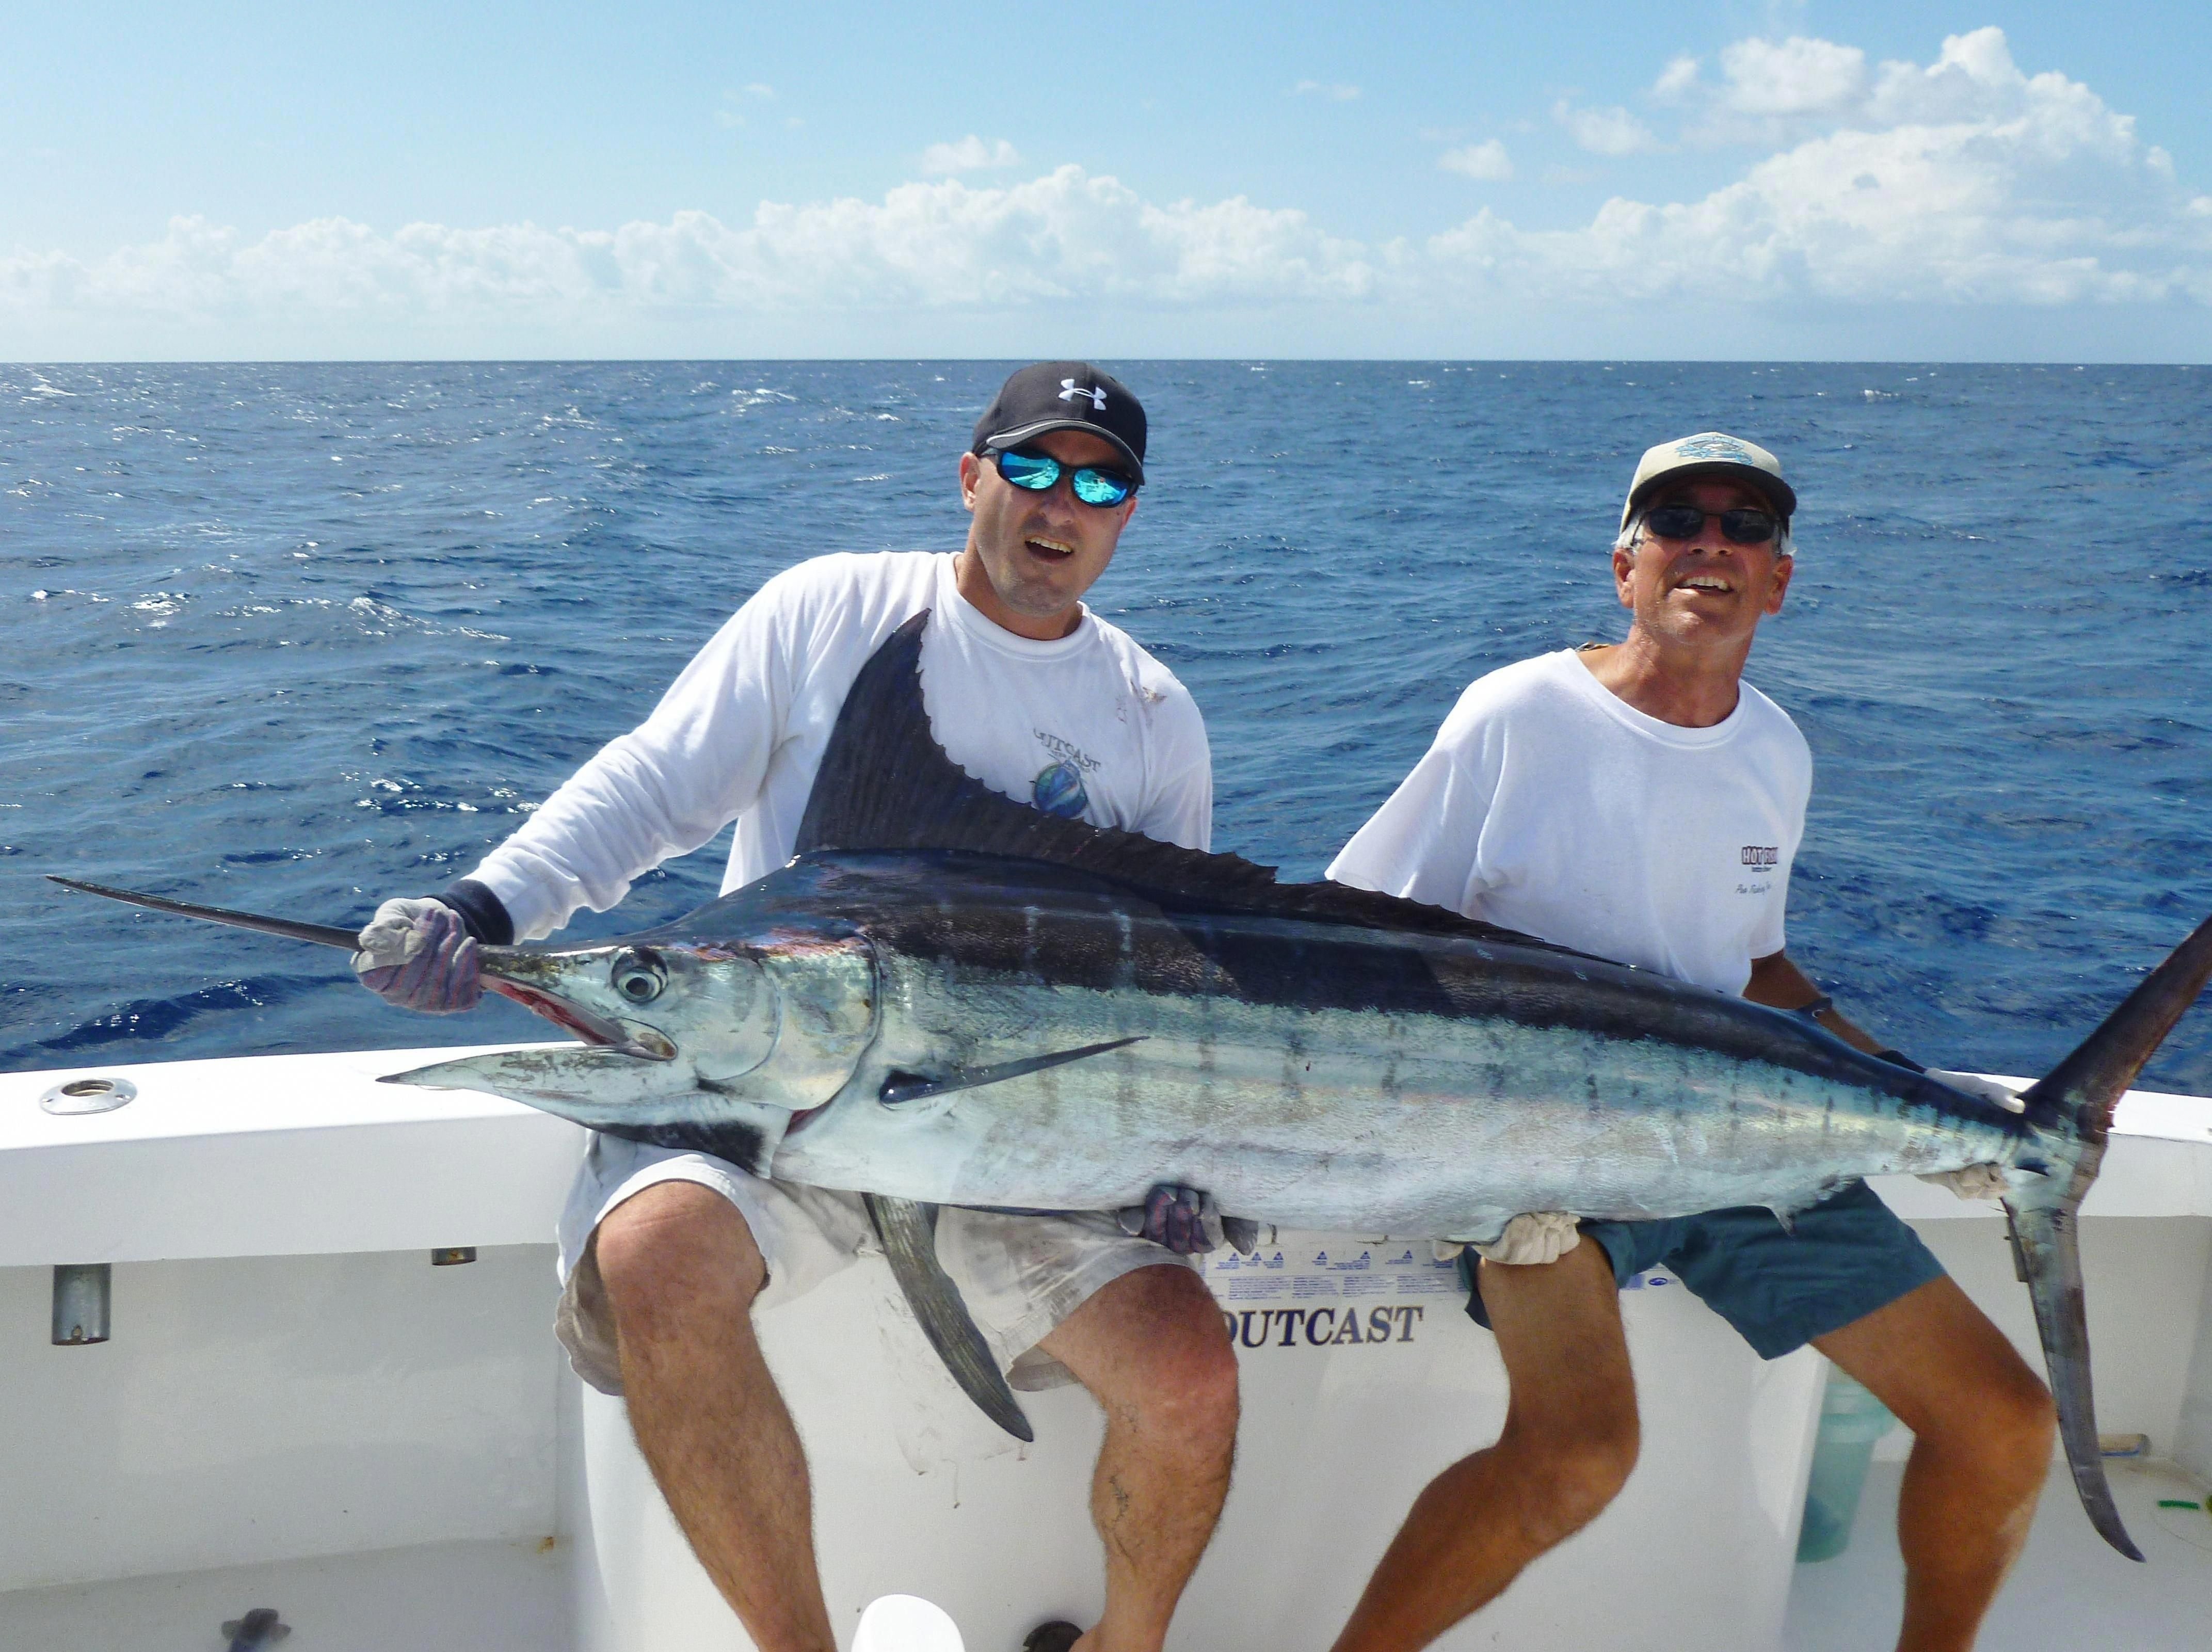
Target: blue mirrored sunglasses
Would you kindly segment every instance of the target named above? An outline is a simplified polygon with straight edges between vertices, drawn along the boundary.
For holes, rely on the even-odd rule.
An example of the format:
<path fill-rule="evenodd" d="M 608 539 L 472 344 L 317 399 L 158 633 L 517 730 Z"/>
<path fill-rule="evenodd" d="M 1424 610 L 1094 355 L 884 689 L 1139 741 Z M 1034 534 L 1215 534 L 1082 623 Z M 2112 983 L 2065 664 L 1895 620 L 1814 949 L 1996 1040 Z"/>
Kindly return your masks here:
<path fill-rule="evenodd" d="M 1012 485 L 1033 492 L 1045 492 L 1055 485 L 1064 472 L 1069 474 L 1073 496 L 1085 504 L 1103 508 L 1121 505 L 1136 489 L 1136 483 L 1119 471 L 1091 465 L 1070 469 L 1052 456 L 1031 449 L 997 450 L 992 456 L 1000 476 Z"/>

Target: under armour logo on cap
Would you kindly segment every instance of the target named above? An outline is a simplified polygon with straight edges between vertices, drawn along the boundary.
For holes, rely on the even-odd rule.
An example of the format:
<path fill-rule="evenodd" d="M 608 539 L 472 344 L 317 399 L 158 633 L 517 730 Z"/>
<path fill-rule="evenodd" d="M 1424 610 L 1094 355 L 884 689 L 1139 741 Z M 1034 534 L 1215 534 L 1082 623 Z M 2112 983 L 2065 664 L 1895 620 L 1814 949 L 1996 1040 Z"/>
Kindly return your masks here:
<path fill-rule="evenodd" d="M 976 423 L 971 449 L 976 454 L 1008 450 L 1056 430 L 1079 430 L 1096 435 L 1112 446 L 1121 456 L 1118 466 L 1142 484 L 1147 423 L 1142 404 L 1119 380 L 1091 363 L 1074 359 L 1031 363 L 1010 375 Z"/>

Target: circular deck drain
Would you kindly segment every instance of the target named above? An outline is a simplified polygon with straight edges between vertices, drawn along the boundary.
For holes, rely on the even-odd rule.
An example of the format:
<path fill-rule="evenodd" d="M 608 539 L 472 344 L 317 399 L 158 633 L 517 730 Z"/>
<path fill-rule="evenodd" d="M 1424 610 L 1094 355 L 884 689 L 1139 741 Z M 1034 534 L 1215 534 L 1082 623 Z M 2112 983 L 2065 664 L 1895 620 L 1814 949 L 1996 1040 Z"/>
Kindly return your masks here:
<path fill-rule="evenodd" d="M 70 1080 L 48 1089 L 40 1098 L 40 1106 L 52 1115 L 72 1115 L 97 1114 L 116 1109 L 132 1101 L 137 1093 L 135 1085 L 127 1079 L 101 1077 L 88 1077 Z"/>

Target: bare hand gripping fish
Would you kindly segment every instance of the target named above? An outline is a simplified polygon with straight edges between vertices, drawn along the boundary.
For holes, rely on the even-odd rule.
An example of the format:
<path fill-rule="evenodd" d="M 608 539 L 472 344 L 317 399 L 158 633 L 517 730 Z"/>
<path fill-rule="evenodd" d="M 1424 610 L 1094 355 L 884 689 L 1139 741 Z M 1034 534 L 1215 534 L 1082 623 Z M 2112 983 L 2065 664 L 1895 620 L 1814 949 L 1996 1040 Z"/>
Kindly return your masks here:
<path fill-rule="evenodd" d="M 1211 1190 L 1224 1212 L 1297 1227 L 1488 1241 L 1524 1211 L 1635 1220 L 1761 1204 L 1784 1220 L 1860 1176 L 2000 1165 L 2021 1275 L 2030 1289 L 2075 1485 L 2098 1532 L 2133 1559 L 2097 1447 L 2076 1225 L 2118 1098 L 2212 974 L 2212 922 L 2200 927 L 2014 1111 L 1857 1051 L 1803 1018 L 1395 898 L 1332 884 L 1277 884 L 1271 869 L 1050 817 L 995 793 L 950 762 L 931 733 L 917 676 L 923 614 L 899 629 L 855 679 L 828 747 L 788 865 L 669 925 L 611 942 L 482 948 L 485 983 L 575 1033 L 582 1047 L 468 1057 L 396 1076 L 396 1082 L 489 1090 L 629 1139 L 708 1151 L 759 1174 L 864 1193 L 902 1286 L 948 1367 L 988 1415 L 1024 1440 L 1030 1429 L 933 1249 L 936 1206 L 1113 1211 L 1169 1182 Z M 353 932 L 70 884 L 146 905 L 352 949 Z"/>

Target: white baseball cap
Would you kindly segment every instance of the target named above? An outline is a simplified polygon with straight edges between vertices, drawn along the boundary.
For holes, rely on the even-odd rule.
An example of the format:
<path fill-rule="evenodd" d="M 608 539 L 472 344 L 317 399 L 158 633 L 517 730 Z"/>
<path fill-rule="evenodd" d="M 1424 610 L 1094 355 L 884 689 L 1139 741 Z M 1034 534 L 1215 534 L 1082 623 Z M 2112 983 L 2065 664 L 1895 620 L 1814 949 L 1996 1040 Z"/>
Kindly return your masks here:
<path fill-rule="evenodd" d="M 1725 477 L 1750 485 L 1767 498 L 1786 525 L 1796 507 L 1796 496 L 1784 476 L 1777 456 L 1761 446 L 1720 432 L 1705 432 L 1655 446 L 1645 452 L 1638 465 L 1623 508 L 1620 525 L 1626 530 L 1639 503 L 1662 481 L 1699 476 Z"/>

